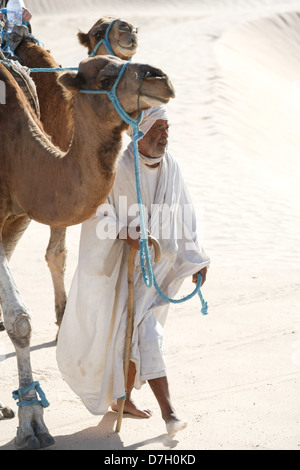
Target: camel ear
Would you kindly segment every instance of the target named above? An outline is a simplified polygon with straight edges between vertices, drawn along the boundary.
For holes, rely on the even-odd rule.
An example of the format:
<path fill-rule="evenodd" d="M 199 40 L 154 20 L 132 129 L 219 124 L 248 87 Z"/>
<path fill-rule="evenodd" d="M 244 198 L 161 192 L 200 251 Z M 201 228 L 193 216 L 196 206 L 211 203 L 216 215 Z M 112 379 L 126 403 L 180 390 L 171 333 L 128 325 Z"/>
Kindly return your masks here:
<path fill-rule="evenodd" d="M 79 31 L 77 35 L 80 43 L 84 46 L 88 48 L 90 47 L 90 40 L 89 35 L 80 31 Z"/>
<path fill-rule="evenodd" d="M 62 74 L 58 79 L 58 83 L 71 91 L 79 91 L 81 88 L 83 84 L 83 80 L 81 76 L 75 73 L 69 72 Z"/>

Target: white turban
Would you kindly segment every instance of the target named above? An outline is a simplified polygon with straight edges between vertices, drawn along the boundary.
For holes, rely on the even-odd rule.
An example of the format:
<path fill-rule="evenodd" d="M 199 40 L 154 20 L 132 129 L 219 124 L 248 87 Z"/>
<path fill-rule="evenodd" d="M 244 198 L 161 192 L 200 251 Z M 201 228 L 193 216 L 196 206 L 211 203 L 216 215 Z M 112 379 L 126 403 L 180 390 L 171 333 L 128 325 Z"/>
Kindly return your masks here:
<path fill-rule="evenodd" d="M 144 111 L 143 114 L 141 122 L 139 126 L 139 129 L 146 135 L 148 131 L 149 131 L 156 121 L 160 119 L 163 120 L 168 120 L 168 118 L 165 106 L 154 106 Z"/>
<path fill-rule="evenodd" d="M 139 125 L 139 129 L 145 136 L 151 128 L 155 123 L 159 119 L 168 121 L 168 117 L 165 106 L 155 106 L 143 111 L 141 121 Z M 140 160 L 147 165 L 152 165 L 156 163 L 160 163 L 164 156 L 156 157 L 147 157 L 139 153 Z M 131 126 L 126 133 L 132 138 L 133 136 L 133 130 Z"/>

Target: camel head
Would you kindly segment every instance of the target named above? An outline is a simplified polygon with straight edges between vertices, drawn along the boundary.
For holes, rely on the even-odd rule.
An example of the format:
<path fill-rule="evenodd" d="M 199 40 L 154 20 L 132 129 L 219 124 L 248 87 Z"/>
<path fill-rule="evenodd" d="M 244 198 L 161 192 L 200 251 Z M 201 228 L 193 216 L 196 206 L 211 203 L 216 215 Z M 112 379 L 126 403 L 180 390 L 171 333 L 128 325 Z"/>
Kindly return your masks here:
<path fill-rule="evenodd" d="M 104 17 L 97 21 L 92 27 L 88 33 L 79 32 L 78 34 L 79 42 L 83 45 L 88 48 L 88 53 L 90 55 L 100 40 L 104 38 L 107 29 L 111 22 L 115 20 L 115 21 L 109 33 L 109 40 L 114 54 L 122 59 L 127 60 L 136 53 L 138 44 L 137 35 L 137 29 L 127 22 L 121 19 L 117 19 L 110 17 Z M 103 44 L 97 50 L 96 55 L 106 55 L 108 52 Z"/>
<path fill-rule="evenodd" d="M 106 94 L 83 94 L 79 91 L 86 90 L 97 90 L 110 91 L 117 79 L 123 67 L 126 62 L 114 56 L 98 56 L 83 60 L 79 65 L 78 73 L 67 72 L 59 77 L 59 83 L 63 86 L 71 91 L 75 97 L 75 101 L 79 99 L 82 104 L 87 103 L 91 103 L 94 111 L 107 122 L 119 122 L 120 118 Z M 174 89 L 166 74 L 160 70 L 149 65 L 133 63 L 128 63 L 117 87 L 117 95 L 121 104 L 126 112 L 135 119 L 139 112 L 148 108 L 166 103 L 175 96 Z"/>

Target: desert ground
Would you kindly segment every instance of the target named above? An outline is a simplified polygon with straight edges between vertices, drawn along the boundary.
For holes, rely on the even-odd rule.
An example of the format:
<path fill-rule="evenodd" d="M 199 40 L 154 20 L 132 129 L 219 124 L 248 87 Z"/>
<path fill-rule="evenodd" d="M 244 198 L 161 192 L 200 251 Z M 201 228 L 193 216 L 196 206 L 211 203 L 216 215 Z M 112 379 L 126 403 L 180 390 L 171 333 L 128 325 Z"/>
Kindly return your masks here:
<path fill-rule="evenodd" d="M 50 233 L 49 227 L 32 222 L 13 255 L 11 265 L 17 285 L 32 313 L 33 325 L 31 356 L 34 379 L 39 381 L 50 403 L 44 414 L 46 423 L 56 442 L 49 450 L 151 450 L 155 451 L 206 450 L 298 450 L 300 446 L 300 271 L 299 153 L 300 81 L 300 0 L 217 0 L 115 1 L 24 0 L 33 15 L 32 26 L 34 33 L 63 67 L 77 66 L 87 55 L 76 36 L 79 29 L 85 32 L 103 15 L 121 17 L 139 27 L 139 48 L 134 60 L 160 67 L 171 77 L 177 97 L 169 103 L 170 136 L 169 149 L 179 162 L 197 213 L 200 240 L 212 261 L 202 292 L 209 305 L 209 314 L 202 317 L 197 296 L 185 304 L 171 305 L 165 329 L 164 351 L 173 402 L 179 415 L 188 422 L 188 427 L 173 437 L 168 436 L 155 399 L 147 384 L 134 393 L 134 400 L 154 411 L 149 421 L 125 416 L 120 434 L 115 432 L 116 413 L 109 411 L 103 416 L 92 416 L 60 376 L 56 361 L 56 332 L 52 282 L 44 257 Z M 17 407 L 11 395 L 18 386 L 17 366 L 14 349 L 6 333 L 0 334 L 0 400 L 16 411 Z M 68 252 L 66 284 L 69 289 L 77 263 L 80 226 L 68 228 L 67 240 Z M 13 450 L 17 424 L 16 419 L 0 421 L 0 450 Z M 187 295 L 194 286 L 187 279 L 179 295 Z"/>

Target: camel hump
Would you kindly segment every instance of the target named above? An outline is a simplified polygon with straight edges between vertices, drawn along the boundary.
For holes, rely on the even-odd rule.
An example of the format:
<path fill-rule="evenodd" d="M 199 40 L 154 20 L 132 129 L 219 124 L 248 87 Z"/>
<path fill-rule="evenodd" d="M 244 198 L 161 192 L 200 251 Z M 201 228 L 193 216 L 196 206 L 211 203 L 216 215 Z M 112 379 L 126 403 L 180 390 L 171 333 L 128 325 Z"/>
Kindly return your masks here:
<path fill-rule="evenodd" d="M 28 73 L 28 68 L 21 66 L 18 62 L 7 59 L 2 61 L 2 63 L 15 79 L 17 83 L 24 93 L 31 107 L 39 119 L 40 117 L 40 111 L 39 102 L 37 94 L 36 87 L 32 79 Z"/>

